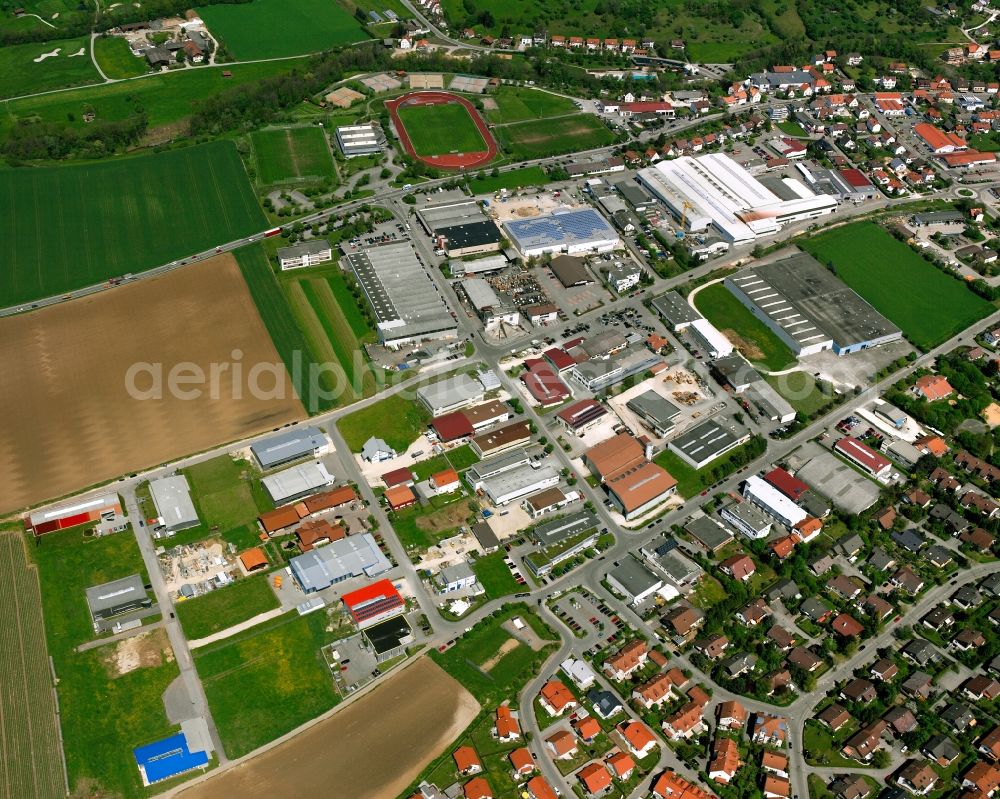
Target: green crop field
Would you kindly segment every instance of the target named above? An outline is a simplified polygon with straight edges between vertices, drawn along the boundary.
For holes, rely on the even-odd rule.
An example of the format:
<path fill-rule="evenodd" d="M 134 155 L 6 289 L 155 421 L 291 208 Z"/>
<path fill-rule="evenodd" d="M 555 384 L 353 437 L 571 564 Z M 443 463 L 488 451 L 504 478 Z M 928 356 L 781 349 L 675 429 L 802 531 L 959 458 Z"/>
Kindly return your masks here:
<path fill-rule="evenodd" d="M 796 359 L 786 344 L 748 309 L 720 282 L 702 289 L 695 297 L 695 304 L 700 312 L 722 332 L 726 335 L 748 360 L 761 365 L 770 372 L 784 369 L 795 363 Z"/>
<path fill-rule="evenodd" d="M 0 305 L 16 304 L 76 289 L 127 273 L 139 272 L 260 230 L 266 225 L 233 142 L 222 141 L 151 155 L 89 164 L 0 171 L 0 206 L 6 210 L 0 222 L 0 260 L 6 265 L 0 281 Z"/>
<path fill-rule="evenodd" d="M 994 310 L 988 302 L 974 294 L 958 279 L 943 273 L 910 248 L 873 222 L 860 222 L 826 231 L 799 244 L 823 263 L 832 263 L 838 276 L 902 330 L 911 342 L 922 349 L 930 349 Z"/>
<path fill-rule="evenodd" d="M 509 123 L 574 113 L 578 110 L 575 103 L 572 99 L 535 89 L 502 85 L 492 97 L 498 108 L 486 112 L 487 119 L 494 123 Z"/>
<path fill-rule="evenodd" d="M 588 114 L 580 114 L 573 116 L 519 123 L 495 128 L 494 135 L 498 136 L 505 150 L 516 160 L 525 160 L 574 151 L 582 151 L 608 145 L 614 141 L 615 137 L 611 130 L 596 117 Z"/>
<path fill-rule="evenodd" d="M 301 127 L 263 130 L 250 134 L 257 167 L 258 181 L 265 186 L 289 182 L 301 183 L 305 180 L 319 180 L 335 177 L 333 160 L 322 127 Z"/>
<path fill-rule="evenodd" d="M 404 451 L 419 435 L 426 427 L 430 420 L 430 415 L 420 402 L 404 398 L 398 394 L 393 394 L 343 417 L 338 423 L 338 428 L 352 452 L 360 452 L 365 442 L 372 436 L 379 436 L 398 452 Z"/>
<path fill-rule="evenodd" d="M 535 186 L 545 186 L 549 181 L 548 176 L 542 167 L 532 166 L 503 172 L 495 177 L 485 173 L 481 179 L 478 175 L 468 179 L 467 183 L 472 192 L 477 194 L 492 193 L 496 192 L 503 188 L 510 190 Z"/>
<path fill-rule="evenodd" d="M 255 627 L 238 635 L 195 650 L 194 659 L 227 755 L 237 758 L 277 738 L 334 706 L 339 699 L 329 670 L 322 658 L 319 648 L 330 640 L 325 628 L 327 617 L 325 611 L 304 616 L 289 614 Z"/>
<path fill-rule="evenodd" d="M 108 36 L 96 38 L 94 45 L 94 54 L 103 72 L 110 78 L 114 79 L 127 78 L 142 75 L 149 71 L 148 63 L 144 57 L 136 57 L 132 52 L 127 42 L 123 37 Z"/>
<path fill-rule="evenodd" d="M 88 37 L 0 47 L 0 99 L 88 83 L 98 83 L 100 78 L 90 58 Z M 75 56 L 82 49 L 84 54 Z"/>
<path fill-rule="evenodd" d="M 43 121 L 64 124 L 83 130 L 86 126 L 82 119 L 84 111 L 93 110 L 98 120 L 108 121 L 121 120 L 142 113 L 147 114 L 150 128 L 175 123 L 192 115 L 197 103 L 229 88 L 265 77 L 287 72 L 299 65 L 300 59 L 242 64 L 226 64 L 219 67 L 196 67 L 147 76 L 140 79 L 99 85 L 21 99 L 6 104 L 6 113 L 0 121 L 0 127 L 15 124 L 18 120 L 38 118 Z M 223 71 L 231 71 L 231 78 L 223 77 Z"/>
<path fill-rule="evenodd" d="M 159 633 L 165 652 L 160 652 L 159 662 L 118 674 L 113 667 L 115 643 L 77 653 L 76 647 L 95 638 L 85 598 L 85 588 L 136 573 L 146 575 L 134 535 L 125 533 L 87 540 L 78 529 L 43 536 L 29 552 L 39 568 L 46 638 L 58 681 L 59 709 L 69 781 L 72 791 L 85 786 L 87 794 L 139 799 L 146 796 L 132 753 L 132 748 L 160 739 L 178 730 L 166 717 L 162 696 L 168 685 L 180 675 L 163 631 L 152 631 L 153 642 Z"/>
<path fill-rule="evenodd" d="M 176 605 L 176 614 L 188 639 L 194 640 L 205 637 L 243 622 L 257 615 L 278 607 L 280 603 L 270 587 L 267 576 L 259 576 L 239 580 L 230 585 Z"/>
<path fill-rule="evenodd" d="M 40 633 L 43 626 L 41 598 L 37 571 L 28 565 L 22 536 L 12 532 L 0 533 L 0 628 L 4 631 L 0 659 L 4 689 L 0 694 L 0 735 L 4 741 L 4 763 L 0 771 L 0 788 L 4 795 L 53 799 L 64 796 L 63 774 L 58 741 L 58 727 L 45 639 Z"/>
<path fill-rule="evenodd" d="M 437 105 L 407 105 L 399 108 L 398 113 L 417 155 L 426 156 L 438 155 L 456 152 L 466 153 L 487 151 L 487 145 L 475 123 L 464 106 L 456 102 Z"/>
<path fill-rule="evenodd" d="M 355 17 L 333 0 L 297 0 L 293 4 L 283 0 L 254 0 L 247 4 L 224 4 L 207 6 L 197 11 L 207 26 L 237 60 L 248 60 L 292 56 L 323 51 L 335 46 L 366 40 L 369 36 Z"/>

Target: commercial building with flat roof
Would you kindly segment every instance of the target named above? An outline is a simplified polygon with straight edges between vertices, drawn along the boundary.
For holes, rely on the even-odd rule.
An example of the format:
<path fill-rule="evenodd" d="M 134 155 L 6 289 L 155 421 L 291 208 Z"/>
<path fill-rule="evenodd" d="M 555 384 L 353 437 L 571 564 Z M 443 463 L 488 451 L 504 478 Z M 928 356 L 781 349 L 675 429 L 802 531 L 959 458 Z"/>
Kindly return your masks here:
<path fill-rule="evenodd" d="M 580 434 L 607 416 L 607 409 L 600 403 L 592 399 L 584 399 L 570 405 L 555 414 L 556 418 L 564 425 L 569 432 Z"/>
<path fill-rule="evenodd" d="M 305 267 L 331 261 L 333 260 L 332 245 L 324 238 L 315 238 L 287 247 L 279 248 L 276 253 L 281 270 Z"/>
<path fill-rule="evenodd" d="M 552 466 L 543 466 L 536 468 L 532 465 L 525 465 L 497 474 L 482 481 L 482 489 L 494 505 L 501 506 L 541 490 L 557 485 L 560 478 L 559 474 Z"/>
<path fill-rule="evenodd" d="M 349 612 L 359 628 L 364 628 L 405 612 L 405 602 L 390 580 L 382 579 L 345 594 L 341 598 L 344 606 Z"/>
<path fill-rule="evenodd" d="M 122 511 L 120 499 L 116 492 L 88 499 L 73 501 L 30 513 L 27 525 L 36 536 L 99 520 L 109 521 L 122 516 Z"/>
<path fill-rule="evenodd" d="M 571 254 L 609 251 L 623 245 L 614 228 L 593 207 L 555 212 L 532 218 L 505 222 L 504 227 L 508 237 L 524 258 L 536 257 L 548 253 L 564 252 Z"/>
<path fill-rule="evenodd" d="M 759 236 L 777 233 L 785 224 L 833 213 L 839 203 L 835 197 L 816 194 L 800 181 L 789 178 L 782 179 L 784 198 L 768 188 L 743 167 L 723 153 L 712 153 L 697 157 L 685 156 L 663 161 L 639 171 L 636 179 L 664 203 L 677 220 L 684 219 L 686 230 L 692 233 L 705 233 L 713 229 L 726 241 L 733 243 L 751 242 Z"/>
<path fill-rule="evenodd" d="M 293 576 L 305 593 L 313 593 L 345 580 L 362 576 L 375 577 L 392 569 L 391 563 L 382 552 L 371 534 L 365 533 L 344 538 L 292 558 L 289 563 Z"/>
<path fill-rule="evenodd" d="M 596 544 L 598 533 L 598 518 L 588 511 L 581 511 L 552 521 L 537 525 L 531 532 L 532 536 L 541 547 L 525 556 L 524 562 L 537 577 L 546 574 L 556 565 L 573 557 Z"/>
<path fill-rule="evenodd" d="M 833 446 L 835 450 L 873 477 L 882 478 L 888 475 L 891 470 L 891 462 L 883 456 L 857 439 L 846 435 Z"/>
<path fill-rule="evenodd" d="M 593 446 L 584 453 L 584 462 L 593 474 L 603 481 L 607 481 L 624 472 L 639 465 L 646 460 L 646 453 L 644 447 L 631 434 L 622 432 Z"/>
<path fill-rule="evenodd" d="M 466 478 L 476 491 L 481 490 L 483 482 L 488 479 L 531 463 L 531 457 L 525 449 L 516 449 L 500 455 L 484 459 L 470 468 L 466 473 Z"/>
<path fill-rule="evenodd" d="M 483 402 L 485 391 L 481 383 L 465 374 L 459 374 L 419 388 L 416 393 L 419 400 L 435 417 L 457 410 L 466 406 Z"/>
<path fill-rule="evenodd" d="M 366 629 L 364 635 L 368 640 L 375 654 L 376 663 L 380 664 L 401 656 L 406 653 L 406 647 L 414 641 L 414 637 L 412 629 L 404 616 L 397 616 L 374 624 Z"/>
<path fill-rule="evenodd" d="M 503 240 L 501 232 L 493 221 L 484 219 L 437 229 L 436 234 L 441 238 L 441 242 L 449 257 L 459 257 L 499 251 Z"/>
<path fill-rule="evenodd" d="M 550 262 L 550 268 L 553 274 L 560 282 L 566 288 L 592 284 L 596 281 L 586 267 L 584 259 L 568 255 L 558 255 Z"/>
<path fill-rule="evenodd" d="M 344 258 L 357 279 L 372 309 L 380 339 L 385 346 L 394 347 L 421 340 L 456 337 L 457 322 L 444 297 L 435 284 L 409 242 L 398 242 L 365 249 L 358 253 L 349 254 Z"/>
<path fill-rule="evenodd" d="M 507 425 L 473 437 L 470 442 L 471 449 L 479 457 L 488 457 L 515 447 L 519 447 L 529 443 L 531 439 L 531 430 L 530 423 L 525 420 L 518 420 Z"/>
<path fill-rule="evenodd" d="M 745 392 L 745 397 L 748 403 L 753 406 L 760 415 L 768 420 L 782 424 L 789 423 L 795 419 L 796 412 L 793 406 L 773 388 L 770 384 L 762 379 L 751 384 Z"/>
<path fill-rule="evenodd" d="M 731 531 L 711 516 L 700 516 L 685 523 L 684 529 L 704 551 L 713 553 L 718 551 L 733 539 Z"/>
<path fill-rule="evenodd" d="M 705 421 L 688 430 L 668 443 L 668 448 L 696 469 L 700 469 L 750 439 L 750 433 L 731 419 L 717 417 Z"/>
<path fill-rule="evenodd" d="M 796 355 L 808 355 L 829 349 L 838 354 L 847 354 L 901 339 L 902 334 L 900 330 L 809 254 L 799 253 L 775 262 L 750 267 L 726 278 L 725 285 L 750 311 L 782 339 Z"/>
<path fill-rule="evenodd" d="M 168 531 L 174 532 L 199 525 L 199 519 L 190 494 L 190 489 L 185 475 L 179 474 L 150 481 L 149 488 L 161 524 L 165 525 Z"/>
<path fill-rule="evenodd" d="M 723 507 L 720 511 L 720 516 L 737 530 L 750 539 L 757 540 L 767 538 L 770 532 L 773 521 L 759 509 L 748 501 L 743 502 L 733 502 Z"/>
<path fill-rule="evenodd" d="M 296 427 L 258 441 L 251 445 L 251 450 L 263 469 L 267 470 L 300 458 L 317 456 L 321 451 L 329 446 L 329 441 L 321 429 L 313 426 Z"/>
<path fill-rule="evenodd" d="M 733 353 L 734 347 L 727 337 L 723 334 L 707 319 L 700 318 L 692 321 L 688 327 L 688 332 L 697 346 L 705 351 L 709 358 L 714 359 L 728 356 Z"/>
<path fill-rule="evenodd" d="M 671 497 L 676 492 L 677 482 L 665 469 L 654 463 L 647 461 L 606 482 L 606 487 L 613 503 L 628 521 L 645 515 Z"/>
<path fill-rule="evenodd" d="M 640 345 L 635 345 L 608 357 L 607 359 L 592 359 L 573 365 L 569 372 L 575 381 L 592 393 L 598 393 L 630 377 L 650 369 L 661 361 L 659 356 Z"/>
<path fill-rule="evenodd" d="M 332 485 L 336 479 L 329 473 L 322 462 L 316 461 L 298 465 L 264 478 L 262 482 L 273 502 L 278 505 L 303 497 L 322 487 Z"/>
<path fill-rule="evenodd" d="M 663 587 L 663 580 L 652 572 L 637 559 L 630 555 L 626 555 L 617 567 L 608 572 L 607 579 L 610 586 L 627 598 L 629 604 L 638 605 L 653 595 Z"/>
<path fill-rule="evenodd" d="M 488 330 L 502 323 L 517 326 L 521 315 L 518 310 L 511 302 L 503 300 L 485 279 L 478 277 L 471 277 L 457 283 L 484 326 Z"/>
<path fill-rule="evenodd" d="M 681 410 L 666 398 L 652 390 L 648 390 L 627 401 L 626 407 L 638 416 L 641 421 L 658 437 L 663 437 L 673 432 L 677 418 L 681 415 Z"/>
<path fill-rule="evenodd" d="M 149 597 L 142 579 L 139 573 L 85 589 L 86 598 L 94 623 L 137 609 L 151 607 L 153 603 Z"/>
<path fill-rule="evenodd" d="M 752 474 L 743 484 L 743 496 L 749 501 L 784 526 L 791 529 L 809 515 L 791 499 L 769 482 L 758 476 Z"/>
<path fill-rule="evenodd" d="M 711 369 L 715 376 L 722 384 L 730 387 L 735 393 L 740 394 L 746 391 L 753 384 L 763 380 L 759 373 L 755 370 L 743 356 L 736 351 L 729 355 L 712 362 Z"/>
<path fill-rule="evenodd" d="M 336 136 L 338 144 L 344 156 L 348 158 L 383 152 L 381 130 L 370 124 L 365 124 L 336 127 Z"/>
<path fill-rule="evenodd" d="M 694 321 L 704 317 L 696 310 L 677 291 L 671 290 L 650 300 L 651 307 L 655 310 L 674 332 L 680 332 L 687 328 Z"/>

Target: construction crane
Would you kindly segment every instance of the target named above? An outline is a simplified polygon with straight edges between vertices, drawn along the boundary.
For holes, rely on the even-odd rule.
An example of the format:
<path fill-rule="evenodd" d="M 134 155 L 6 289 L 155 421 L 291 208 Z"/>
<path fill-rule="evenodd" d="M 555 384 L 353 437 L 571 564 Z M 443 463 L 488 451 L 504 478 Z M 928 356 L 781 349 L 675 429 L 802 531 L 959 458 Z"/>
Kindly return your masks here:
<path fill-rule="evenodd" d="M 685 199 L 682 202 L 682 214 L 680 222 L 681 227 L 682 231 L 686 225 L 687 213 L 694 210 L 694 206 Z"/>

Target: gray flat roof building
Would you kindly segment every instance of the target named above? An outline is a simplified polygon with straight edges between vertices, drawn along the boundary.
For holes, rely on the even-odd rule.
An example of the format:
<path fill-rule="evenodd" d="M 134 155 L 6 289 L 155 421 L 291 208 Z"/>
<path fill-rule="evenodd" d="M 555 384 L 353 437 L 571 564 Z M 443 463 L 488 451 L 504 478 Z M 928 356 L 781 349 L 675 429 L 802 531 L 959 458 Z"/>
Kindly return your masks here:
<path fill-rule="evenodd" d="M 663 580 L 654 574 L 638 560 L 630 555 L 626 555 L 618 566 L 608 572 L 608 579 L 612 586 L 626 594 L 631 602 L 639 603 L 663 586 Z"/>
<path fill-rule="evenodd" d="M 480 402 L 485 395 L 485 391 L 481 383 L 465 374 L 460 374 L 420 388 L 416 392 L 419 400 L 435 417 L 458 409 L 467 405 Z"/>
<path fill-rule="evenodd" d="M 746 391 L 746 400 L 756 408 L 759 413 L 767 419 L 784 424 L 793 421 L 797 413 L 790 403 L 783 397 L 767 381 L 761 380 L 751 384 Z"/>
<path fill-rule="evenodd" d="M 684 530 L 694 538 L 696 542 L 709 552 L 715 552 L 729 542 L 733 540 L 733 536 L 729 529 L 712 517 L 702 516 L 690 520 L 684 526 Z"/>
<path fill-rule="evenodd" d="M 470 483 L 478 489 L 482 481 L 511 470 L 529 464 L 531 459 L 527 451 L 521 447 L 502 454 L 482 460 L 469 469 L 466 476 Z"/>
<path fill-rule="evenodd" d="M 287 247 L 279 248 L 276 253 L 281 268 L 286 269 L 313 265 L 332 260 L 333 256 L 332 247 L 326 238 L 312 238 Z"/>
<path fill-rule="evenodd" d="M 338 144 L 345 157 L 349 158 L 369 154 L 382 152 L 381 131 L 372 124 L 359 125 L 344 126 L 336 128 L 336 136 Z"/>
<path fill-rule="evenodd" d="M 546 547 L 559 543 L 571 537 L 590 529 L 597 527 L 598 523 L 597 517 L 588 511 L 581 511 L 558 519 L 541 524 L 535 527 L 531 534 L 540 544 Z"/>
<path fill-rule="evenodd" d="M 86 599 L 92 616 L 95 622 L 140 608 L 152 606 L 152 601 L 148 596 L 142 578 L 138 573 L 129 576 L 95 586 L 86 589 Z"/>
<path fill-rule="evenodd" d="M 417 339 L 455 337 L 457 330 L 457 323 L 449 306 L 409 242 L 399 242 L 365 249 L 361 252 L 347 255 L 345 259 L 356 277 L 372 309 L 381 340 L 386 346 L 397 346 Z"/>
<path fill-rule="evenodd" d="M 748 440 L 750 436 L 749 432 L 731 419 L 716 417 L 699 424 L 668 442 L 668 448 L 696 469 L 700 469 Z"/>
<path fill-rule="evenodd" d="M 149 482 L 150 493 L 158 515 L 169 531 L 177 531 L 189 528 L 199 524 L 199 519 L 190 494 L 190 489 L 185 475 L 174 475 L 168 477 L 160 478 Z"/>
<path fill-rule="evenodd" d="M 550 262 L 550 270 L 565 288 L 589 284 L 594 282 L 594 278 L 588 271 L 582 258 L 566 255 L 558 255 Z"/>
<path fill-rule="evenodd" d="M 297 581 L 305 593 L 313 593 L 350 578 L 366 576 L 374 577 L 391 570 L 391 563 L 381 551 L 372 535 L 365 533 L 344 538 L 293 558 L 288 563 Z"/>
<path fill-rule="evenodd" d="M 251 450 L 264 470 L 301 458 L 314 456 L 317 451 L 327 446 L 328 442 L 324 432 L 317 427 L 307 426 L 295 428 L 261 440 L 251 445 Z"/>
<path fill-rule="evenodd" d="M 483 550 L 487 554 L 498 549 L 500 544 L 499 540 L 493 531 L 488 522 L 484 521 L 472 526 L 471 530 L 479 545 Z"/>
<path fill-rule="evenodd" d="M 651 307 L 666 321 L 673 331 L 680 332 L 696 320 L 703 318 L 678 292 L 672 290 L 650 300 Z"/>
<path fill-rule="evenodd" d="M 628 203 L 634 207 L 637 212 L 641 213 L 655 204 L 654 198 L 641 186 L 637 183 L 629 181 L 625 181 L 615 184 L 615 187 Z"/>
<path fill-rule="evenodd" d="M 657 436 L 662 437 L 673 431 L 676 419 L 680 416 L 681 412 L 673 403 L 653 390 L 649 390 L 632 398 L 626 403 L 626 407 L 635 413 L 644 422 L 648 425 Z"/>
<path fill-rule="evenodd" d="M 334 478 L 321 462 L 308 462 L 290 468 L 264 478 L 262 482 L 275 504 L 279 505 L 289 501 L 303 497 L 320 488 L 333 484 Z"/>
<path fill-rule="evenodd" d="M 798 355 L 807 355 L 830 349 L 837 354 L 846 354 L 900 339 L 902 332 L 813 257 L 803 252 L 771 263 L 747 268 L 725 279 L 725 286 Z"/>
<path fill-rule="evenodd" d="M 745 391 L 753 384 L 764 380 L 761 376 L 738 351 L 727 355 L 712 362 L 711 368 L 721 380 L 731 387 L 734 392 L 741 393 Z"/>
<path fill-rule="evenodd" d="M 482 488 L 494 505 L 503 505 L 527 495 L 558 484 L 559 480 L 559 472 L 549 465 L 538 468 L 531 466 L 521 466 L 488 478 L 482 481 Z"/>
<path fill-rule="evenodd" d="M 446 228 L 487 221 L 487 218 L 478 202 L 463 196 L 461 199 L 451 199 L 443 202 L 431 203 L 419 209 L 417 215 L 428 234 L 434 234 Z"/>

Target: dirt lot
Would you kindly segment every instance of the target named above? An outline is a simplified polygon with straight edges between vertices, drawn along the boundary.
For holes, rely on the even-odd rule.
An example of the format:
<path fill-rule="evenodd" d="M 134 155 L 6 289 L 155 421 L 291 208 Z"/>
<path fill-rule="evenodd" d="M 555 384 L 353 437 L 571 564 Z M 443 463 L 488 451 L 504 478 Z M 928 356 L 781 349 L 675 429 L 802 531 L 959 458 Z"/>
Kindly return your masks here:
<path fill-rule="evenodd" d="M 395 799 L 432 759 L 440 754 L 476 716 L 480 706 L 468 691 L 425 656 L 350 706 L 260 756 L 179 794 L 182 799 L 214 799 L 221 796 L 248 799 L 294 796 L 331 796 L 330 785 L 337 785 L 336 796 Z"/>
<path fill-rule="evenodd" d="M 278 356 L 251 299 L 232 256 L 224 255 L 153 278 L 24 315 L 0 320 L 0 373 L 9 375 L 0 388 L 0 418 L 4 419 L 6 446 L 0 448 L 0 511 L 11 511 L 222 443 L 272 428 L 305 415 Z M 202 369 L 205 381 L 178 385 L 184 391 L 200 390 L 200 398 L 185 399 L 168 390 L 170 371 L 182 363 Z M 284 384 L 273 394 L 285 397 L 257 399 L 250 395 L 247 377 L 253 364 L 274 364 L 259 379 L 260 388 L 270 390 L 277 374 Z M 133 399 L 126 387 L 128 371 L 137 364 L 145 364 L 132 381 L 137 389 L 150 390 L 157 370 L 162 374 L 162 398 Z M 233 369 L 217 370 L 215 400 L 209 387 L 212 364 L 240 364 L 242 379 L 234 378 Z"/>
<path fill-rule="evenodd" d="M 416 521 L 416 526 L 423 531 L 432 532 L 440 532 L 453 529 L 464 524 L 470 513 L 467 502 L 459 500 L 447 506 L 420 517 Z"/>
<path fill-rule="evenodd" d="M 174 658 L 172 649 L 168 640 L 166 630 L 161 627 L 149 632 L 141 633 L 118 642 L 105 660 L 105 665 L 112 677 L 118 677 L 140 668 L 160 666 L 165 660 L 171 663 Z"/>

